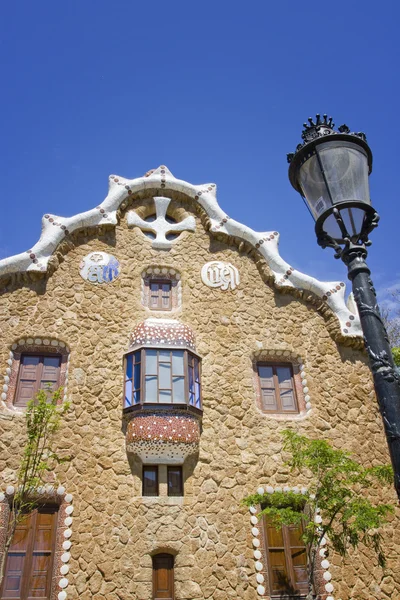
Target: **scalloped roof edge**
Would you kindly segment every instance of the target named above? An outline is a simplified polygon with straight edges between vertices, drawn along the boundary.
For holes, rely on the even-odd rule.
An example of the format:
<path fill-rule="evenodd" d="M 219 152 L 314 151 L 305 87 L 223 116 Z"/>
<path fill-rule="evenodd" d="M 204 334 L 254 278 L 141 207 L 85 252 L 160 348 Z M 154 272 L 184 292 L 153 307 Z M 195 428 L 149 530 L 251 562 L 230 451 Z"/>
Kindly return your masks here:
<path fill-rule="evenodd" d="M 354 302 L 350 301 L 348 307 L 345 301 L 345 284 L 341 282 L 322 282 L 293 268 L 280 256 L 278 248 L 279 240 L 279 233 L 274 231 L 258 232 L 230 218 L 220 207 L 217 201 L 215 184 L 194 185 L 174 177 L 167 167 L 161 166 L 142 177 L 129 179 L 113 175 L 109 176 L 109 189 L 108 194 L 101 204 L 92 209 L 71 217 L 63 217 L 47 214 L 42 218 L 42 231 L 39 241 L 28 251 L 0 260 L 0 277 L 9 274 L 28 272 L 46 272 L 50 258 L 58 246 L 69 234 L 78 229 L 103 225 L 117 225 L 117 212 L 124 200 L 133 193 L 144 190 L 158 188 L 163 191 L 170 190 L 184 193 L 195 201 L 204 209 L 210 220 L 210 233 L 223 233 L 240 239 L 250 244 L 263 256 L 273 275 L 277 287 L 289 287 L 312 292 L 329 306 L 339 321 L 342 336 L 349 338 L 360 337 L 362 333 L 358 313 Z"/>

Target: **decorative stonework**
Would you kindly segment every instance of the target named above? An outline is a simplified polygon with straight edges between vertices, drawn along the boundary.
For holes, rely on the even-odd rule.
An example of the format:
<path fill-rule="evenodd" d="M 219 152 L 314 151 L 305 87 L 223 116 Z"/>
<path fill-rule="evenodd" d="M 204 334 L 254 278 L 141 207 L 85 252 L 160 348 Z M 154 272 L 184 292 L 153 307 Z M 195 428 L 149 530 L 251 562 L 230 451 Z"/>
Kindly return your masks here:
<path fill-rule="evenodd" d="M 80 274 L 83 279 L 95 284 L 110 283 L 118 277 L 120 269 L 120 265 L 118 261 L 114 256 L 104 252 L 95 251 L 91 253 L 83 258 L 80 264 Z"/>
<path fill-rule="evenodd" d="M 65 401 L 67 397 L 68 373 L 69 359 L 70 351 L 64 342 L 49 337 L 41 338 L 23 338 L 12 344 L 4 377 L 4 383 L 2 389 L 0 406 L 12 410 L 17 413 L 24 412 L 24 409 L 15 407 L 13 403 L 17 384 L 21 357 L 22 354 L 53 354 L 61 355 L 61 359 L 59 387 L 63 387 L 63 400 Z"/>
<path fill-rule="evenodd" d="M 144 464 L 182 464 L 186 458 L 198 452 L 200 436 L 200 423 L 197 416 L 180 411 L 171 409 L 163 411 L 159 410 L 153 413 L 146 412 L 134 416 L 128 424 L 126 439 L 127 451 L 137 455 Z"/>
<path fill-rule="evenodd" d="M 176 269 L 163 266 L 151 266 L 142 271 L 141 292 L 141 301 L 143 305 L 151 310 L 149 306 L 150 304 L 150 281 L 156 279 L 160 279 L 171 282 L 171 302 L 172 306 L 171 311 L 181 307 L 182 303 L 182 291 L 181 276 Z"/>
<path fill-rule="evenodd" d="M 174 234 L 186 231 L 195 231 L 196 224 L 194 217 L 190 216 L 178 223 L 171 223 L 166 220 L 166 215 L 171 199 L 164 197 L 154 197 L 155 208 L 156 212 L 156 217 L 154 221 L 145 221 L 133 211 L 129 212 L 127 217 L 128 225 L 132 227 L 137 226 L 144 231 L 148 231 L 154 234 L 155 238 L 152 244 L 152 248 L 166 250 L 171 248 L 173 241 L 167 237 L 170 234 Z"/>
<path fill-rule="evenodd" d="M 145 321 L 138 324 L 130 335 L 129 346 L 129 351 L 139 346 L 147 346 L 156 347 L 160 346 L 173 347 L 186 347 L 195 351 L 195 336 L 192 329 L 176 320 L 170 319 L 162 319 L 150 318 Z"/>
<path fill-rule="evenodd" d="M 270 596 L 269 592 L 266 588 L 265 584 L 269 577 L 267 552 L 265 544 L 265 534 L 263 521 L 258 519 L 257 514 L 261 511 L 261 507 L 251 506 L 249 509 L 252 538 L 253 554 L 255 562 L 254 565 L 256 573 L 257 592 L 260 597 Z M 327 559 L 327 538 L 322 538 L 321 543 L 322 548 L 319 551 L 319 556 L 318 567 L 316 571 L 316 582 L 321 600 L 335 600 L 331 593 L 335 590 L 331 581 L 332 576 L 329 571 L 330 563 Z M 257 494 L 263 495 L 264 493 L 271 494 L 275 492 L 291 492 L 305 495 L 309 490 L 305 487 L 274 486 L 269 485 L 265 487 L 259 487 L 256 491 Z M 316 524 L 320 522 L 319 514 L 316 514 L 315 520 Z M 323 584 L 326 591 L 321 594 L 322 588 Z M 318 571 L 322 571 L 320 578 Z"/>
<path fill-rule="evenodd" d="M 346 337 L 361 337 L 362 333 L 358 315 L 346 306 L 345 295 L 345 286 L 340 282 L 322 282 L 291 268 L 289 264 L 280 256 L 278 248 L 279 235 L 276 231 L 258 232 L 228 217 L 218 204 L 215 184 L 195 185 L 175 178 L 165 166 L 161 166 L 145 176 L 130 180 L 113 175 L 109 179 L 109 193 L 103 202 L 95 208 L 72 217 L 59 217 L 46 214 L 42 221 L 42 234 L 39 241 L 27 251 L 0 261 L 0 276 L 21 272 L 47 272 L 49 260 L 59 244 L 63 240 L 71 233 L 84 227 L 95 227 L 101 225 L 116 226 L 118 222 L 117 213 L 120 207 L 124 209 L 129 198 L 132 194 L 156 189 L 182 193 L 199 204 L 206 213 L 210 221 L 210 231 L 239 239 L 253 246 L 266 261 L 278 286 L 310 291 L 328 304 L 339 320 L 342 335 Z M 159 221 L 157 225 L 142 220 L 133 212 L 128 219 L 132 225 L 144 226 L 146 232 L 157 226 L 155 233 L 159 235 L 160 247 L 156 239 L 153 243 L 153 247 L 171 248 L 171 242 L 164 237 L 173 225 L 165 221 L 166 204 L 170 199 L 166 198 L 159 205 Z M 184 229 L 191 230 L 192 223 L 185 220 L 181 223 L 175 224 L 179 227 L 186 222 Z"/>
<path fill-rule="evenodd" d="M 311 412 L 312 408 L 305 365 L 302 357 L 287 349 L 262 349 L 255 354 L 253 362 L 254 384 L 256 395 L 256 403 L 258 408 L 265 417 L 278 420 L 299 420 L 308 416 Z M 257 369 L 257 362 L 291 363 L 293 370 L 293 376 L 295 387 L 295 391 L 299 410 L 299 414 L 276 414 L 262 411 L 261 404 L 260 390 Z"/>
<path fill-rule="evenodd" d="M 38 489 L 38 497 L 40 497 L 40 504 L 59 505 L 58 513 L 55 550 L 52 575 L 51 592 L 51 600 L 67 600 L 68 595 L 66 589 L 70 582 L 69 567 L 71 542 L 74 506 L 72 494 L 66 492 L 65 488 L 61 485 L 56 489 L 49 484 L 44 487 Z M 8 485 L 4 493 L 0 491 L 0 557 L 4 551 L 5 537 L 5 532 L 8 524 L 10 513 L 10 503 L 15 490 L 14 485 Z"/>
<path fill-rule="evenodd" d="M 204 284 L 212 288 L 220 288 L 224 291 L 228 290 L 229 286 L 233 290 L 240 284 L 240 277 L 238 269 L 230 263 L 226 263 L 221 261 L 211 261 L 203 266 L 201 270 L 201 277 Z"/>

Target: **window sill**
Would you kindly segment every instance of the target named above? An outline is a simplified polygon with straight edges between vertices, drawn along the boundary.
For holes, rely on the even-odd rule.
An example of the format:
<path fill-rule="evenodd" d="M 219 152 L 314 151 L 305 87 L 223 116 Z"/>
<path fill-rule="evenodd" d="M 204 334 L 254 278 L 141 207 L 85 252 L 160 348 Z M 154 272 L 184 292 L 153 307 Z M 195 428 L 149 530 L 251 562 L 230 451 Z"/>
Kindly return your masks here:
<path fill-rule="evenodd" d="M 163 411 L 175 411 L 173 410 L 182 411 L 186 411 L 195 415 L 202 416 L 203 410 L 190 405 L 184 404 L 174 404 L 148 403 L 138 404 L 129 407 L 123 408 L 123 414 L 127 415 L 138 412 L 142 412 L 149 411 L 153 412 L 158 410 Z"/>
<path fill-rule="evenodd" d="M 180 506 L 184 504 L 184 496 L 173 496 L 175 497 L 169 496 L 138 496 L 133 499 L 136 501 L 140 501 L 144 504 L 149 505 L 163 505 Z"/>

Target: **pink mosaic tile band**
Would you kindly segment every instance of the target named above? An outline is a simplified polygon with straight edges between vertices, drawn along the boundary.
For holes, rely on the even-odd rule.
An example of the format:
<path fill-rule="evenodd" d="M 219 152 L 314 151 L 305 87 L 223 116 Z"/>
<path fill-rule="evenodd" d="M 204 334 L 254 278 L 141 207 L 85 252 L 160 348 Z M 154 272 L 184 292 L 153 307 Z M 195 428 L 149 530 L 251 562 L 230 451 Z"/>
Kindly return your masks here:
<path fill-rule="evenodd" d="M 157 345 L 164 345 L 169 347 L 174 346 L 183 346 L 195 350 L 195 337 L 194 333 L 190 327 L 177 321 L 156 319 L 149 319 L 138 324 L 130 336 L 129 347 L 131 348 L 136 346 L 156 344 Z"/>
<path fill-rule="evenodd" d="M 199 449 L 200 431 L 200 423 L 196 416 L 180 412 L 166 412 L 162 414 L 158 412 L 155 414 L 137 415 L 129 422 L 126 437 L 127 450 L 140 458 L 144 464 L 182 464 L 187 457 L 197 453 Z"/>

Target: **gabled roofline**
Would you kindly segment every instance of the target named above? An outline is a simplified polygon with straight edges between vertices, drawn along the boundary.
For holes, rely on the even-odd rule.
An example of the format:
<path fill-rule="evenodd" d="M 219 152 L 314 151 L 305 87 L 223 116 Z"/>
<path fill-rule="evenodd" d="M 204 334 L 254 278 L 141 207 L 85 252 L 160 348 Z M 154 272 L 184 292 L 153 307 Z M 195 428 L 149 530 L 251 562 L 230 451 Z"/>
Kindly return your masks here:
<path fill-rule="evenodd" d="M 278 248 L 279 240 L 279 233 L 274 231 L 258 232 L 232 219 L 222 210 L 217 201 L 215 184 L 194 185 L 174 177 L 167 167 L 161 166 L 142 177 L 129 179 L 113 175 L 109 176 L 109 189 L 108 194 L 101 204 L 90 210 L 71 217 L 63 217 L 47 214 L 42 218 L 42 232 L 39 240 L 30 250 L 1 260 L 0 265 L 0 277 L 9 274 L 28 272 L 46 273 L 51 257 L 60 243 L 76 230 L 104 225 L 117 226 L 117 211 L 128 197 L 140 191 L 159 189 L 161 194 L 168 190 L 184 193 L 202 207 L 210 219 L 210 232 L 215 234 L 220 233 L 240 239 L 248 243 L 262 255 L 273 275 L 276 286 L 310 291 L 326 303 L 337 317 L 343 337 L 353 338 L 362 336 L 359 318 L 353 302 L 351 311 L 345 301 L 345 282 L 322 282 L 293 268 L 280 256 Z"/>

